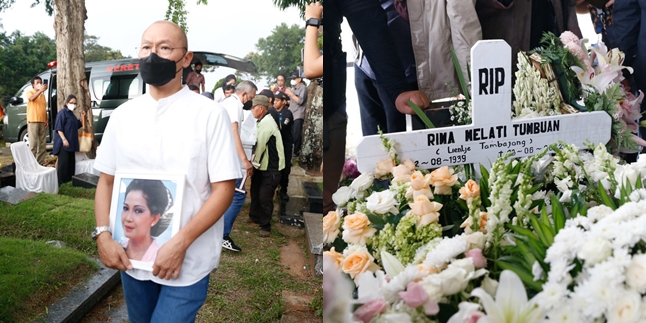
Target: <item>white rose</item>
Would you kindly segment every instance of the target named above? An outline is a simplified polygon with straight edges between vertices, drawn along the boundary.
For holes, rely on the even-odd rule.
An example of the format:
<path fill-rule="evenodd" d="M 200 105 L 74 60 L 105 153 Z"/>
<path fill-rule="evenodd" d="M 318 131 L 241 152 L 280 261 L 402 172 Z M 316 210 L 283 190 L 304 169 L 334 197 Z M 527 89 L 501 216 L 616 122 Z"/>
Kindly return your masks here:
<path fill-rule="evenodd" d="M 355 179 L 354 179 L 350 186 L 350 187 L 356 191 L 356 192 L 361 193 L 371 187 L 374 181 L 374 177 L 372 173 L 364 173 Z"/>
<path fill-rule="evenodd" d="M 475 266 L 474 266 L 472 258 L 461 258 L 463 259 L 456 260 L 451 263 L 448 267 L 451 268 L 459 268 L 465 270 L 465 271 L 467 275 L 472 272 L 475 271 Z"/>
<path fill-rule="evenodd" d="M 625 291 L 621 293 L 619 297 L 615 299 L 614 304 L 608 311 L 607 316 L 608 322 L 632 322 L 638 322 L 641 314 L 640 306 L 641 298 L 639 294 L 635 291 Z"/>
<path fill-rule="evenodd" d="M 367 198 L 366 203 L 366 208 L 374 213 L 381 214 L 385 214 L 389 212 L 393 214 L 397 214 L 398 212 L 397 205 L 400 204 L 396 201 L 394 192 L 387 190 L 380 192 L 374 192 Z"/>
<path fill-rule="evenodd" d="M 463 239 L 467 242 L 467 250 L 469 250 L 477 248 L 484 250 L 485 240 L 486 242 L 486 237 L 483 233 L 478 231 L 470 234 L 462 235 Z"/>
<path fill-rule="evenodd" d="M 343 186 L 345 187 L 340 187 L 332 196 L 332 198 L 335 204 L 340 207 L 345 206 L 350 199 L 354 198 L 355 192 L 351 187 Z"/>
<path fill-rule="evenodd" d="M 641 254 L 633 256 L 631 263 L 627 269 L 626 274 L 626 282 L 628 286 L 641 293 L 644 293 L 646 290 L 646 254 Z"/>
<path fill-rule="evenodd" d="M 492 296 L 495 296 L 498 286 L 499 282 L 493 279 L 491 279 L 488 275 L 486 276 L 485 276 L 482 282 L 481 286 L 486 292 Z"/>
<path fill-rule="evenodd" d="M 631 165 L 618 165 L 615 170 L 614 174 L 615 178 L 618 183 L 618 186 L 625 185 L 629 182 L 634 188 L 639 172 L 636 168 Z"/>
<path fill-rule="evenodd" d="M 437 275 L 437 279 L 439 279 L 441 283 L 440 282 L 442 294 L 447 296 L 456 294 L 460 292 L 466 288 L 469 281 L 467 277 L 469 275 L 465 269 L 455 267 L 453 268 L 448 268 Z"/>
<path fill-rule="evenodd" d="M 600 238 L 596 238 L 584 243 L 586 244 L 582 247 L 577 256 L 585 261 L 584 267 L 590 267 L 598 263 L 603 261 L 609 257 L 612 252 L 612 248 L 610 242 L 606 239 Z"/>

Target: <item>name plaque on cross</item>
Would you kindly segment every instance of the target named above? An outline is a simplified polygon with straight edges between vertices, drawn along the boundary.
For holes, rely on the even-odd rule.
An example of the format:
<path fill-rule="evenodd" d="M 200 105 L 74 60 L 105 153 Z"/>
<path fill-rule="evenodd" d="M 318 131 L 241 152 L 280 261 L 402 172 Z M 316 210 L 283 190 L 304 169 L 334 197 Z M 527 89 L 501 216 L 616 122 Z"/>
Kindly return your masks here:
<path fill-rule="evenodd" d="M 609 142 L 611 135 L 611 118 L 606 112 L 600 111 L 516 120 L 511 120 L 512 113 L 511 104 L 512 91 L 511 80 L 511 48 L 504 40 L 479 40 L 471 50 L 472 63 L 471 67 L 473 116 L 471 125 L 467 125 L 387 134 L 383 135 L 397 142 L 397 151 L 401 160 L 412 159 L 418 167 L 425 169 L 472 163 L 487 166 L 498 158 L 508 153 L 515 157 L 523 157 L 538 154 L 550 145 L 561 141 L 582 147 L 587 140 L 595 144 Z M 382 148 L 381 140 L 378 135 L 364 137 L 356 148 L 358 169 L 362 172 L 370 172 L 379 161 L 388 158 L 388 154 Z"/>

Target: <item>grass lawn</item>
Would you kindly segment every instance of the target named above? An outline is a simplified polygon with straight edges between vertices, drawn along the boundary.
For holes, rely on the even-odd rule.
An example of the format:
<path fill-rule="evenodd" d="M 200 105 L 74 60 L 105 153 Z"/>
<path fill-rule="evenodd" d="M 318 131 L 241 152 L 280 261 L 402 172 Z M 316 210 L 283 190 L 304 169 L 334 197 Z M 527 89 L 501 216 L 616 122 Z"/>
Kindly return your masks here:
<path fill-rule="evenodd" d="M 282 291 L 288 291 L 296 294 L 309 296 L 314 298 L 309 305 L 313 316 L 317 315 L 321 322 L 322 279 L 314 276 L 308 262 L 306 262 L 307 270 L 299 268 L 304 274 L 300 276 L 291 274 L 285 264 L 281 263 L 281 247 L 287 244 L 297 244 L 306 261 L 306 248 L 299 247 L 305 243 L 305 230 L 272 223 L 272 235 L 268 238 L 262 238 L 258 236 L 259 229 L 257 225 L 243 222 L 248 216 L 249 205 L 245 204 L 234 225 L 231 237 L 243 250 L 241 254 L 223 250 L 218 270 L 211 274 L 210 286 L 206 302 L 198 314 L 197 322 L 279 322 L 283 313 L 286 311 L 282 297 Z M 316 319 L 306 322 L 316 322 Z"/>
<path fill-rule="evenodd" d="M 87 257 L 96 257 L 96 249 L 90 236 L 90 231 L 94 228 L 93 201 L 86 198 L 79 198 L 77 194 L 84 195 L 88 193 L 76 191 L 67 183 L 61 190 L 62 195 L 41 194 L 30 200 L 15 206 L 5 203 L 0 204 L 0 322 L 31 322 L 47 311 L 47 307 L 73 287 L 82 282 L 99 267 Z M 67 248 L 59 249 L 45 244 L 51 240 L 59 240 L 66 243 Z"/>

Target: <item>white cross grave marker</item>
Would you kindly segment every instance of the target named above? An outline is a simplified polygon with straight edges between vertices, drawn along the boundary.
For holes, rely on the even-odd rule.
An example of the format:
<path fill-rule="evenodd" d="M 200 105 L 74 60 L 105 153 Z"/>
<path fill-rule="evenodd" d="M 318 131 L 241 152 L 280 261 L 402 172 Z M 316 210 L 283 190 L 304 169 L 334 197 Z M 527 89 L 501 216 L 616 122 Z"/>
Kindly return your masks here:
<path fill-rule="evenodd" d="M 478 163 L 487 166 L 498 158 L 509 152 L 515 157 L 523 157 L 537 154 L 550 145 L 561 141 L 581 147 L 588 140 L 593 143 L 608 143 L 611 135 L 611 118 L 606 112 L 600 111 L 518 120 L 511 121 L 511 97 L 512 93 L 511 78 L 511 48 L 504 40 L 486 40 L 477 42 L 471 51 L 472 63 L 472 85 L 473 123 L 468 125 L 386 134 L 384 136 L 395 140 L 400 160 L 412 159 L 418 167 L 426 169 L 447 166 L 473 163 L 478 170 Z M 371 172 L 378 162 L 389 157 L 383 149 L 379 135 L 365 136 L 357 147 L 357 157 L 358 167 L 361 172 Z"/>

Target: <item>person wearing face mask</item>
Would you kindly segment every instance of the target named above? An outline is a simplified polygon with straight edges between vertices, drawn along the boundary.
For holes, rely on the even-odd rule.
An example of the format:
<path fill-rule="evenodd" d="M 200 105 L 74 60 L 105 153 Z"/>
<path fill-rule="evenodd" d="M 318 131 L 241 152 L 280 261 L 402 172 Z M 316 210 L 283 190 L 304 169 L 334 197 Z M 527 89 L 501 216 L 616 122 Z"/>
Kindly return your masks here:
<path fill-rule="evenodd" d="M 58 156 L 57 163 L 57 168 L 58 182 L 59 186 L 66 182 L 70 182 L 75 172 L 75 152 L 79 150 L 78 129 L 82 126 L 82 122 L 76 118 L 73 112 L 77 103 L 76 95 L 70 94 L 67 98 L 63 107 L 58 113 L 55 121 L 53 143 L 53 149 L 52 154 Z M 84 116 L 85 112 L 80 113 Z"/>
<path fill-rule="evenodd" d="M 293 138 L 294 146 L 293 151 L 294 157 L 299 157 L 302 143 L 302 128 L 306 111 L 307 97 L 307 88 L 297 71 L 291 75 L 291 79 L 290 83 L 293 89 L 287 88 L 284 93 L 290 98 L 289 110 L 292 111 L 294 119 L 293 128 Z"/>
<path fill-rule="evenodd" d="M 236 178 L 242 177 L 229 119 L 225 110 L 221 105 L 201 95 L 196 95 L 182 84 L 183 69 L 191 64 L 193 53 L 189 51 L 186 34 L 180 27 L 170 21 L 158 21 L 149 26 L 143 33 L 138 57 L 141 79 L 150 86 L 147 93 L 124 103 L 113 112 L 104 133 L 94 166 L 100 173 L 95 196 L 95 209 L 96 227 L 92 233 L 97 245 L 101 261 L 108 267 L 121 270 L 121 280 L 130 322 L 194 322 L 198 311 L 206 299 L 211 272 L 219 265 L 224 221 L 222 216 L 232 201 Z M 134 269 L 122 245 L 113 238 L 110 229 L 110 208 L 112 192 L 120 184 L 115 182 L 115 173 L 125 171 L 136 174 L 184 174 L 185 184 L 181 207 L 176 214 L 181 215 L 179 231 L 158 249 L 151 271 Z"/>
<path fill-rule="evenodd" d="M 202 69 L 202 64 L 201 62 L 197 62 L 194 64 L 194 68 L 193 72 L 189 73 L 188 77 L 186 79 L 186 84 L 190 86 L 191 85 L 192 85 L 198 88 L 197 92 L 198 94 L 205 91 L 205 79 L 203 74 L 201 73 Z"/>
<path fill-rule="evenodd" d="M 47 153 L 46 150 L 46 137 L 48 125 L 45 94 L 44 94 L 47 90 L 47 84 L 43 84 L 42 80 L 39 76 L 35 76 L 31 80 L 32 89 L 26 90 L 26 95 L 28 99 L 27 106 L 27 126 L 29 138 L 29 144 L 31 151 L 39 164 L 44 165 Z"/>
<path fill-rule="evenodd" d="M 214 92 L 214 100 L 217 102 L 222 102 L 226 97 L 224 92 L 225 88 L 227 85 L 231 85 L 235 87 L 237 80 L 235 76 L 236 75 L 231 74 L 227 75 L 221 87 L 217 88 Z"/>
<path fill-rule="evenodd" d="M 255 96 L 257 89 L 256 85 L 249 81 L 242 81 L 236 88 L 236 92 L 222 102 L 229 116 L 231 123 L 232 132 L 238 157 L 241 161 L 241 166 L 242 174 L 249 178 L 253 175 L 253 166 L 244 150 L 240 136 L 244 119 L 243 107 L 245 103 L 250 102 Z M 242 192 L 235 190 L 233 201 L 224 214 L 223 248 L 239 253 L 242 249 L 234 243 L 230 236 L 233 224 L 239 213 L 246 199 L 246 192 Z M 243 181 L 243 176 L 236 179 L 236 187 L 240 188 Z"/>

